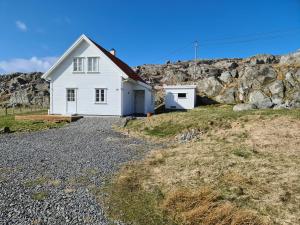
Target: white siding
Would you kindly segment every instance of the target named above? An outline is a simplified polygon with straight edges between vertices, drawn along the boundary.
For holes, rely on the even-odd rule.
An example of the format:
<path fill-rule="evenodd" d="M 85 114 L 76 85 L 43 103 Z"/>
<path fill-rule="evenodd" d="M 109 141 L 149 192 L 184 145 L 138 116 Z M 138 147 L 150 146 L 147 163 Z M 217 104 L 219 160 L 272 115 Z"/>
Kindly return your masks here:
<path fill-rule="evenodd" d="M 154 113 L 154 95 L 152 91 L 153 90 L 145 89 L 145 113 L 151 112 L 149 113 Z"/>
<path fill-rule="evenodd" d="M 135 83 L 127 82 L 123 82 L 123 86 L 122 90 L 123 96 L 122 94 L 123 104 L 123 115 L 128 115 L 133 114 L 135 109 L 134 106 L 134 91 L 137 90 L 144 90 L 145 92 L 145 101 L 144 114 L 148 113 L 149 112 L 153 113 L 154 111 L 154 99 L 152 95 L 153 94 L 152 90 L 148 90 L 150 89 L 144 87 L 141 85 Z"/>
<path fill-rule="evenodd" d="M 129 115 L 134 113 L 134 99 L 133 84 L 127 81 L 123 82 L 122 94 L 123 104 L 122 102 L 123 110 L 123 115 Z"/>
<path fill-rule="evenodd" d="M 66 107 L 66 88 L 77 88 L 77 114 L 98 115 L 122 115 L 121 94 L 121 77 L 122 73 L 116 65 L 112 62 L 98 49 L 94 46 L 90 46 L 85 40 L 53 71 L 52 78 L 52 92 L 50 113 L 55 114 L 67 114 Z M 94 56 L 100 56 L 99 65 L 99 73 L 73 73 L 73 57 L 91 57 Z M 107 103 L 103 104 L 95 103 L 95 88 L 107 88 Z M 87 59 L 85 59 L 85 72 L 87 68 Z"/>
<path fill-rule="evenodd" d="M 195 98 L 196 100 L 195 89 L 193 88 L 165 88 L 165 105 L 166 109 L 193 109 L 195 105 Z M 178 98 L 178 93 L 186 93 L 186 98 Z"/>

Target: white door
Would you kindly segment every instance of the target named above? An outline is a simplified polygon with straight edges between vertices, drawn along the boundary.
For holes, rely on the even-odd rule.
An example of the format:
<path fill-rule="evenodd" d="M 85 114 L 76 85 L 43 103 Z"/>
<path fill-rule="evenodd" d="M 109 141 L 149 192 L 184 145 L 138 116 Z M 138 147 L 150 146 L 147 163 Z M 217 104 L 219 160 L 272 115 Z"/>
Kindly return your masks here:
<path fill-rule="evenodd" d="M 169 93 L 167 94 L 166 103 L 167 103 L 166 106 L 168 108 L 174 109 L 178 108 L 178 97 L 177 93 Z"/>
<path fill-rule="evenodd" d="M 76 114 L 77 112 L 77 89 L 67 89 L 66 92 L 66 110 L 67 114 Z"/>

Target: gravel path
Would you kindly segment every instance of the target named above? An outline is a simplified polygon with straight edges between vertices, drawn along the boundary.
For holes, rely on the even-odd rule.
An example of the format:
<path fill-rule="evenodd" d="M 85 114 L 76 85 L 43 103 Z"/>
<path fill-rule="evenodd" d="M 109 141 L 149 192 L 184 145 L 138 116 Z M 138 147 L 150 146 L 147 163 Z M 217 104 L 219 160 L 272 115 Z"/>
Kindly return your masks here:
<path fill-rule="evenodd" d="M 108 175 L 112 174 L 122 163 L 141 157 L 144 152 L 149 150 L 155 146 L 139 140 L 126 137 L 112 130 L 110 125 L 121 120 L 118 118 L 105 117 L 101 118 L 85 118 L 62 128 L 38 132 L 2 135 L 0 137 L 0 224 L 18 224 L 22 225 L 33 224 L 109 224 L 101 208 L 93 196 L 92 191 L 97 189 Z"/>

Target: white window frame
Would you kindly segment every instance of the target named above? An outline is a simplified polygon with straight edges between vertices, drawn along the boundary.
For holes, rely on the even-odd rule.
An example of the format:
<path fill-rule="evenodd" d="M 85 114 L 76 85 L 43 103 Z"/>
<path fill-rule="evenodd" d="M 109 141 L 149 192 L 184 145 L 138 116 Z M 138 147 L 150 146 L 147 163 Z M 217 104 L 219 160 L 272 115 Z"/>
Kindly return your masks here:
<path fill-rule="evenodd" d="M 107 88 L 95 88 L 94 95 L 94 100 L 96 104 L 106 104 L 107 102 Z M 102 93 L 101 93 L 103 90 L 103 100 L 102 97 Z M 100 96 L 97 96 L 97 92 L 99 92 L 98 95 Z"/>
<path fill-rule="evenodd" d="M 98 73 L 99 71 L 99 66 L 100 58 L 98 57 L 87 57 L 87 72 L 90 73 Z M 89 65 L 89 61 L 92 60 L 91 70 L 90 71 Z"/>
<path fill-rule="evenodd" d="M 73 72 L 76 73 L 83 73 L 85 68 L 85 58 L 83 57 L 74 57 L 73 60 Z M 79 61 L 81 61 L 82 65 L 81 66 L 81 70 L 78 70 Z M 76 65 L 76 71 L 75 68 L 75 63 Z"/>

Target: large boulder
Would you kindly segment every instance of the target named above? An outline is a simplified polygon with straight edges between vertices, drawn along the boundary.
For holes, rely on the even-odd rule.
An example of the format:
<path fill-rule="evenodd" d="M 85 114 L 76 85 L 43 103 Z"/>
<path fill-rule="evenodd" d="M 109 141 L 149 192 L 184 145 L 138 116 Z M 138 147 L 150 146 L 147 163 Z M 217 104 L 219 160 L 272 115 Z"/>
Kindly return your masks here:
<path fill-rule="evenodd" d="M 275 95 L 281 97 L 281 98 L 284 97 L 284 86 L 282 81 L 278 80 L 275 81 L 269 85 L 269 89 L 273 97 Z"/>
<path fill-rule="evenodd" d="M 230 104 L 234 104 L 235 103 L 235 99 L 236 93 L 237 92 L 236 88 L 231 88 L 227 89 L 221 94 L 217 96 L 216 96 L 215 100 L 220 103 Z"/>
<path fill-rule="evenodd" d="M 12 105 L 26 105 L 30 104 L 30 97 L 27 92 L 26 90 L 18 90 L 20 91 L 16 91 L 12 93 L 9 100 L 9 104 Z"/>
<path fill-rule="evenodd" d="M 219 94 L 223 87 L 221 83 L 214 77 L 208 77 L 198 82 L 197 87 L 199 92 L 202 93 L 203 93 L 209 97 L 213 97 Z"/>
<path fill-rule="evenodd" d="M 256 109 L 256 106 L 253 104 L 238 104 L 233 107 L 233 111 L 237 111 L 236 112 L 240 111 L 251 110 Z"/>
<path fill-rule="evenodd" d="M 234 80 L 233 79 L 232 75 L 230 71 L 227 71 L 223 72 L 219 78 L 222 82 L 226 83 L 230 83 Z"/>
<path fill-rule="evenodd" d="M 277 74 L 275 70 L 271 67 L 267 65 L 262 65 L 260 66 L 246 66 L 244 70 L 242 71 L 242 75 L 239 81 L 239 85 L 245 87 L 249 87 L 253 89 L 259 89 L 265 85 L 266 85 L 276 80 L 277 76 Z"/>
<path fill-rule="evenodd" d="M 270 98 L 268 97 L 260 91 L 259 90 L 255 90 L 249 94 L 249 103 L 254 104 L 256 107 L 261 109 L 270 108 L 274 105 L 273 104 Z"/>
<path fill-rule="evenodd" d="M 288 72 L 287 74 L 286 72 L 285 79 L 288 83 L 290 87 L 291 85 L 291 88 L 295 86 L 296 86 L 296 80 L 295 80 L 293 75 L 292 72 Z"/>

